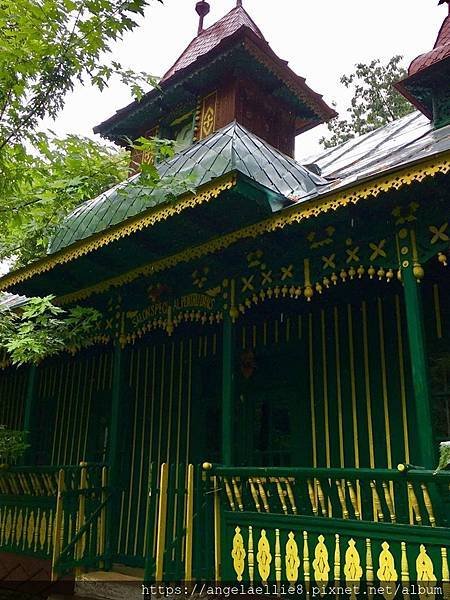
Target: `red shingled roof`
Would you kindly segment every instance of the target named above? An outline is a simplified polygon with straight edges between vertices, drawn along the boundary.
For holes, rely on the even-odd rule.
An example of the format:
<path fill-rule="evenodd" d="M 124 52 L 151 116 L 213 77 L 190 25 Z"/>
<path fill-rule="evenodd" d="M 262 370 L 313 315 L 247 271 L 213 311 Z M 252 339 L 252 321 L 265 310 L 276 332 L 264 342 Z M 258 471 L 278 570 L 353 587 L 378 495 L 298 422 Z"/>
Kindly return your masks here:
<path fill-rule="evenodd" d="M 446 18 L 441 28 L 433 50 L 418 57 L 412 62 L 409 68 L 409 77 L 419 72 L 450 56 L 450 15 L 446 17 Z"/>
<path fill-rule="evenodd" d="M 249 28 L 256 35 L 265 41 L 264 37 L 260 30 L 242 6 L 239 6 L 233 9 L 218 21 L 208 28 L 203 31 L 195 38 L 191 42 L 175 63 L 167 72 L 163 77 L 161 81 L 166 81 L 176 73 L 192 64 L 198 59 L 208 53 L 226 38 L 234 34 L 243 27 Z"/>

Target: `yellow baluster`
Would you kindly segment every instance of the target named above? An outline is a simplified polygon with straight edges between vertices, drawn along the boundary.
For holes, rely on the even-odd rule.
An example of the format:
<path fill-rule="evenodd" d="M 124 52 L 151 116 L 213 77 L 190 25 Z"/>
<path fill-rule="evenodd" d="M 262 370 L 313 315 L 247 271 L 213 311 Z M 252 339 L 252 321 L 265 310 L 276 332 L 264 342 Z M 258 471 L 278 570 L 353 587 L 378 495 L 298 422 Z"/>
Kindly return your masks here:
<path fill-rule="evenodd" d="M 358 502 L 356 494 L 351 481 L 347 481 L 347 485 L 349 492 L 351 503 L 354 511 L 355 517 L 356 519 L 360 519 L 361 515 L 360 514 Z"/>
<path fill-rule="evenodd" d="M 258 488 L 259 494 L 263 503 L 264 508 L 267 513 L 270 512 L 270 508 L 268 502 L 267 496 L 261 479 L 258 478 L 256 481 Z"/>
<path fill-rule="evenodd" d="M 383 491 L 384 491 L 385 500 L 389 510 L 391 522 L 394 523 L 396 522 L 396 517 L 394 505 L 390 490 L 388 485 L 387 482 L 382 482 Z"/>
<path fill-rule="evenodd" d="M 254 549 L 253 534 L 253 530 L 252 526 L 249 526 L 249 531 L 248 554 L 248 563 L 249 577 L 249 581 L 250 585 L 253 585 L 254 579 Z"/>
<path fill-rule="evenodd" d="M 374 580 L 373 558 L 372 555 L 371 541 L 370 538 L 366 538 L 366 579 L 368 584 L 372 584 Z"/>
<path fill-rule="evenodd" d="M 441 549 L 442 565 L 442 569 L 443 595 L 444 598 L 450 598 L 450 574 L 449 569 L 447 552 L 447 548 L 443 547 Z"/>
<path fill-rule="evenodd" d="M 435 527 L 436 526 L 436 522 L 434 514 L 434 512 L 431 500 L 428 490 L 427 486 L 423 483 L 422 482 L 421 487 L 425 506 L 428 514 L 429 520 L 431 527 Z"/>
<path fill-rule="evenodd" d="M 225 476 L 223 479 L 225 486 L 226 493 L 231 510 L 234 511 L 236 510 L 232 491 L 229 483 L 227 478 Z"/>
<path fill-rule="evenodd" d="M 334 582 L 338 584 L 341 579 L 341 548 L 339 535 L 337 532 L 334 537 L 335 541 L 334 552 Z"/>
<path fill-rule="evenodd" d="M 239 510 L 242 512 L 244 508 L 240 491 L 239 486 L 237 479 L 233 477 L 232 479 L 232 483 L 235 497 L 237 501 Z"/>
<path fill-rule="evenodd" d="M 321 508 L 322 515 L 325 517 L 328 517 L 327 503 L 326 502 L 324 493 L 321 484 L 320 480 L 316 480 L 316 484 L 318 495 L 319 501 Z"/>
<path fill-rule="evenodd" d="M 447 548 L 443 547 L 441 548 L 442 566 L 442 581 L 446 583 L 450 583 L 450 575 L 448 562 L 447 553 Z"/>
<path fill-rule="evenodd" d="M 314 515 L 318 517 L 318 508 L 316 500 L 316 495 L 311 481 L 307 479 L 307 482 L 308 492 L 312 509 Z"/>
<path fill-rule="evenodd" d="M 286 485 L 286 488 L 289 500 L 293 514 L 297 515 L 297 509 L 295 500 L 293 492 L 290 481 L 286 478 L 284 481 Z"/>
<path fill-rule="evenodd" d="M 303 548 L 303 554 L 304 576 L 305 585 L 307 593 L 309 591 L 310 573 L 310 562 L 309 558 L 308 537 L 308 533 L 305 531 L 303 531 L 303 537 L 304 541 Z"/>
<path fill-rule="evenodd" d="M 384 521 L 384 515 L 382 511 L 382 507 L 375 481 L 370 481 L 370 485 L 372 493 L 372 497 L 374 510 L 374 521 Z"/>
<path fill-rule="evenodd" d="M 259 499 L 258 492 L 255 486 L 252 478 L 249 478 L 249 482 L 251 493 L 252 496 L 254 501 L 257 512 L 261 512 L 261 507 L 259 503 Z"/>
<path fill-rule="evenodd" d="M 401 580 L 403 584 L 408 585 L 410 580 L 409 569 L 407 554 L 407 548 L 405 542 L 401 542 Z"/>
<path fill-rule="evenodd" d="M 338 480 L 336 480 L 336 484 L 338 495 L 339 500 L 341 505 L 342 515 L 343 519 L 347 519 L 349 518 L 349 514 L 346 502 L 345 485 L 346 484 Z"/>
<path fill-rule="evenodd" d="M 422 524 L 422 519 L 420 509 L 414 488 L 411 482 L 407 483 L 408 494 L 409 506 L 413 513 L 415 519 L 418 524 Z"/>
<path fill-rule="evenodd" d="M 275 478 L 275 481 L 277 489 L 278 494 L 282 508 L 283 512 L 287 515 L 288 513 L 288 509 L 285 500 L 285 493 L 278 478 Z"/>
<path fill-rule="evenodd" d="M 280 594 L 282 575 L 282 566 L 281 555 L 280 534 L 280 530 L 276 528 L 275 533 L 275 575 L 277 586 L 277 593 Z"/>

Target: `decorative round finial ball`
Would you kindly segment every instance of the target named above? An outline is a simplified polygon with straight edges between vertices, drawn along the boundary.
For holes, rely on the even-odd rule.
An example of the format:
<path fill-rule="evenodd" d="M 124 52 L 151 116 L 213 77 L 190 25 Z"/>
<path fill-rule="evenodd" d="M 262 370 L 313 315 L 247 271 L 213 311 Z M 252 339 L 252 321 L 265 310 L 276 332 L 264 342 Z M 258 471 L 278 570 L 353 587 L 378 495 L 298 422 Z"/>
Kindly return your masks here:
<path fill-rule="evenodd" d="M 209 3 L 204 0 L 202 0 L 196 3 L 196 11 L 198 15 L 202 18 L 203 18 L 208 15 L 210 11 L 210 7 Z"/>
<path fill-rule="evenodd" d="M 419 282 L 423 279 L 425 274 L 424 271 L 423 267 L 419 264 L 415 264 L 413 267 L 413 272 L 414 276 Z"/>
<path fill-rule="evenodd" d="M 207 471 L 212 469 L 212 464 L 208 462 L 204 462 L 202 465 L 203 470 Z"/>

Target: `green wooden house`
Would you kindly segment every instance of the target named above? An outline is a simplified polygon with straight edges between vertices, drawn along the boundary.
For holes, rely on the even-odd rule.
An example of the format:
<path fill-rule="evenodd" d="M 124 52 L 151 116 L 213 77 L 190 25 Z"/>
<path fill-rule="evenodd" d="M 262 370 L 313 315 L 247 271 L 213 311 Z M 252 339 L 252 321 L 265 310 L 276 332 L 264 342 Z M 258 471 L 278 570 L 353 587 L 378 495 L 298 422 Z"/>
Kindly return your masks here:
<path fill-rule="evenodd" d="M 31 448 L 25 465 L 4 468 L 0 475 L 0 546 L 3 557 L 44 561 L 54 580 L 68 573 L 126 572 L 143 581 L 219 581 L 272 586 L 328 586 L 332 582 L 449 583 L 450 509 L 449 472 L 435 473 L 439 444 L 450 439 L 450 284 L 447 265 L 450 242 L 450 16 L 445 19 L 434 49 L 413 62 L 408 77 L 397 87 L 419 110 L 387 126 L 304 161 L 294 159 L 295 137 L 335 116 L 334 110 L 276 55 L 241 3 L 212 26 L 203 28 L 209 5 L 201 0 L 199 33 L 154 89 L 95 128 L 103 137 L 123 146 L 141 136 L 176 139 L 177 155 L 157 166 L 163 181 L 188 176 L 196 191 L 172 197 L 139 184 L 139 164 L 152 158 L 135 152 L 129 181 L 80 206 L 62 222 L 45 257 L 0 279 L 0 289 L 26 297 L 55 293 L 59 306 L 90 305 L 101 311 L 104 320 L 91 347 L 46 360 L 36 368 L 3 366 L 0 376 L 0 424 L 30 431 Z"/>

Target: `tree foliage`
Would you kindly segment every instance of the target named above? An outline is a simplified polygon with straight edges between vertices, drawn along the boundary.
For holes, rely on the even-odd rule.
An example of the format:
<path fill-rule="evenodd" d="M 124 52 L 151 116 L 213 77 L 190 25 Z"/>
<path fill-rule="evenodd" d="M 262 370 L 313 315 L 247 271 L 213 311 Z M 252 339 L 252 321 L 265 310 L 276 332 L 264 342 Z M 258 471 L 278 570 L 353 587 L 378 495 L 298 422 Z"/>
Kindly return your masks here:
<path fill-rule="evenodd" d="M 118 76 L 122 81 L 130 86 L 135 96 L 142 94 L 142 84 L 154 81 L 147 74 L 134 72 L 116 61 L 110 60 L 111 44 L 136 26 L 136 18 L 142 14 L 150 0 L 1 0 L 0 29 L 2 36 L 0 59 L 0 152 L 8 144 L 22 143 L 25 138 L 31 138 L 41 119 L 47 116 L 55 117 L 63 107 L 67 95 L 77 82 L 88 82 L 101 89 L 105 87 L 113 76 Z"/>
<path fill-rule="evenodd" d="M 68 93 L 79 83 L 91 84 L 102 91 L 115 76 L 128 85 L 136 99 L 141 97 L 144 85 L 156 85 L 155 79 L 144 72 L 136 73 L 111 58 L 111 45 L 136 26 L 136 18 L 142 16 L 146 6 L 158 0 L 2 0 L 0 6 L 0 159 L 0 261 L 7 259 L 14 267 L 23 266 L 46 253 L 51 235 L 64 216 L 85 200 L 92 199 L 128 177 L 129 154 L 74 135 L 61 139 L 39 130 L 44 117 L 55 118 L 64 106 Z M 50 296 L 45 298 L 31 298 L 23 308 L 0 312 L 0 349 L 6 352 L 14 364 L 35 363 L 66 348 L 77 348 L 89 343 L 101 317 L 95 310 L 77 307 L 65 311 L 53 304 Z M 192 188 L 190 182 L 176 179 L 162 181 L 154 164 L 150 163 L 143 166 L 142 175 L 129 183 L 140 187 L 138 193 L 145 194 L 157 188 L 169 199 Z M 156 159 L 173 156 L 173 145 L 164 141 L 138 140 L 136 147 L 138 152 L 150 154 Z"/>
<path fill-rule="evenodd" d="M 144 85 L 156 85 L 155 79 L 144 72 L 136 73 L 111 58 L 111 45 L 137 26 L 136 19 L 143 14 L 146 6 L 158 0 L 16 0 L 2 0 L 0 14 L 0 172 L 0 259 L 14 255 L 19 265 L 44 252 L 53 225 L 69 210 L 88 197 L 92 197 L 126 177 L 125 156 L 88 140 L 70 136 L 65 140 L 53 139 L 39 131 L 43 117 L 55 118 L 63 107 L 69 92 L 79 83 L 92 85 L 102 90 L 115 76 L 129 86 L 135 98 L 142 95 Z"/>
<path fill-rule="evenodd" d="M 78 307 L 71 308 L 67 311 L 53 304 L 53 295 L 42 298 L 31 298 L 21 309 L 3 311 L 0 316 L 0 350 L 6 351 L 14 365 L 20 365 L 26 363 L 35 364 L 66 349 L 78 349 L 90 343 L 101 318 L 100 313 L 94 309 Z"/>
<path fill-rule="evenodd" d="M 15 181 L 8 193 L 1 197 L 0 212 L 0 258 L 12 261 L 15 267 L 22 266 L 44 254 L 55 228 L 65 215 L 82 202 L 95 197 L 128 177 L 129 152 L 119 151 L 89 139 L 71 135 L 62 139 L 40 134 L 36 136 L 34 153 L 27 152 L 24 147 L 13 150 L 18 156 L 12 161 L 21 172 L 13 175 Z"/>
<path fill-rule="evenodd" d="M 407 72 L 401 65 L 402 57 L 397 55 L 384 64 L 378 59 L 372 61 L 368 64 L 359 63 L 355 65 L 355 72 L 341 77 L 340 82 L 353 93 L 349 107 L 346 109 L 347 117 L 343 119 L 335 119 L 328 123 L 328 128 L 331 133 L 330 137 L 323 137 L 319 142 L 326 148 L 330 148 L 383 126 L 412 112 L 414 108 L 392 85 L 406 76 Z"/>
<path fill-rule="evenodd" d="M 23 150 L 20 165 L 20 174 L 13 189 L 0 200 L 0 260 L 8 260 L 16 267 L 23 266 L 45 254 L 50 240 L 57 226 L 67 214 L 84 201 L 92 199 L 129 177 L 130 152 L 123 150 L 117 150 L 89 139 L 72 135 L 62 139 L 40 134 L 36 136 L 35 151 L 31 154 Z M 141 195 L 158 188 L 169 198 L 193 189 L 189 179 L 178 177 L 160 179 L 155 163 L 173 157 L 174 150 L 172 141 L 140 138 L 134 142 L 129 142 L 138 152 L 151 154 L 154 160 L 141 165 L 139 178 L 129 180 L 127 188 L 136 187 Z"/>

